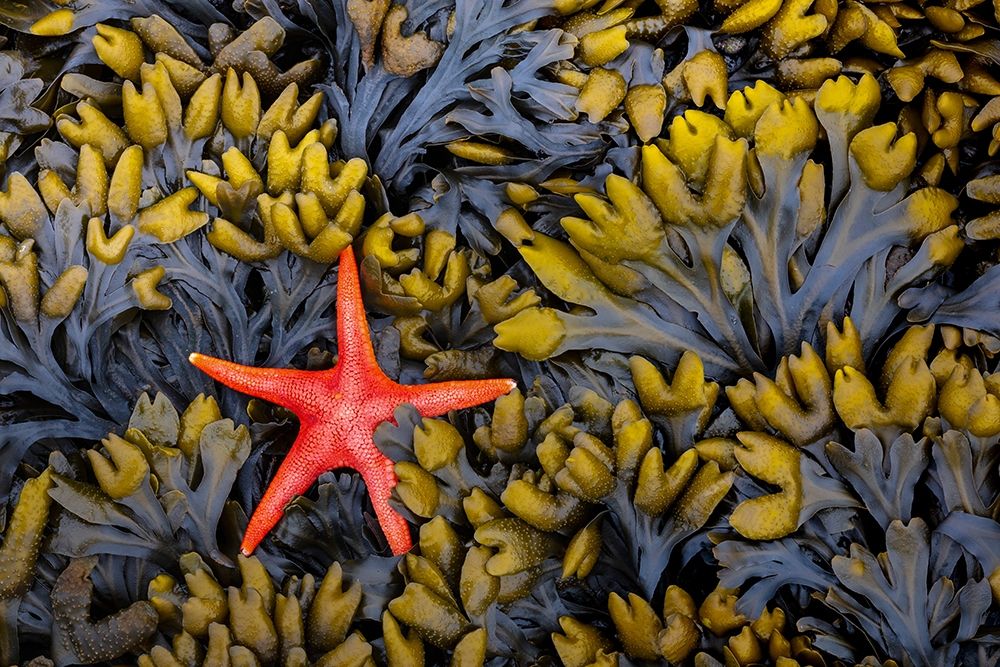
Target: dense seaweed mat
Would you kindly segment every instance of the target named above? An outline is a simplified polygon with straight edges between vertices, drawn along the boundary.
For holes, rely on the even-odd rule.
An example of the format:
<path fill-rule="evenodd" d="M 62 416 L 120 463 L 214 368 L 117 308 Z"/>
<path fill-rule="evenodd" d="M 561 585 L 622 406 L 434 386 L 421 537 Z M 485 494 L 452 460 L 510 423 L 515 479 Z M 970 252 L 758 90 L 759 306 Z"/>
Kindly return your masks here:
<path fill-rule="evenodd" d="M 995 665 L 1000 659 L 1000 374 L 1000 208 L 1000 14 L 992 3 L 833 0 L 59 0 L 0 4 L 0 665 L 568 665 Z M 349 471 L 325 472 L 248 558 L 238 552 L 246 524 L 298 429 L 291 413 L 213 383 L 187 362 L 194 351 L 249 365 L 324 369 L 336 361 L 337 257 L 350 244 L 356 251 L 378 364 L 400 383 L 510 376 L 519 387 L 489 405 L 428 420 L 406 404 L 374 436 L 399 478 L 391 502 L 412 526 L 414 549 L 394 558 L 378 526 L 362 479 Z"/>

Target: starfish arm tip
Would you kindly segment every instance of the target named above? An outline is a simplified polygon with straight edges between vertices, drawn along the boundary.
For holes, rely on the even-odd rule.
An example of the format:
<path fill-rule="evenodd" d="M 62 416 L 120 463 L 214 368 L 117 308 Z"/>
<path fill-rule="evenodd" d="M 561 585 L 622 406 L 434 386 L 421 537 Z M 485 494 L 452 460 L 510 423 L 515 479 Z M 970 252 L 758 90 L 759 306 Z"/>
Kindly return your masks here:
<path fill-rule="evenodd" d="M 200 353 L 192 352 L 188 357 L 188 361 L 192 364 L 197 366 L 199 361 L 203 357 Z"/>
<path fill-rule="evenodd" d="M 241 555 L 245 557 L 250 557 L 253 550 L 249 550 L 241 547 L 240 552 Z"/>

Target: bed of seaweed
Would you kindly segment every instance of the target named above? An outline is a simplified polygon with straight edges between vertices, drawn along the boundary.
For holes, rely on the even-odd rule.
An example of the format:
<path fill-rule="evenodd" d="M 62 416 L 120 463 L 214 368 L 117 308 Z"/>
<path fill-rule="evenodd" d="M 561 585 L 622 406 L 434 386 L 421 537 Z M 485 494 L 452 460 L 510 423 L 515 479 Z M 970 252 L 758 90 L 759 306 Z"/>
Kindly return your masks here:
<path fill-rule="evenodd" d="M 1000 122 L 1000 8 L 979 0 L 285 0 L 0 0 L 0 665 L 282 666 L 551 665 L 989 666 L 1000 662 Z M 378 363 L 401 383 L 511 376 L 519 387 L 494 403 L 428 420 L 405 404 L 375 434 L 376 445 L 395 463 L 394 505 L 412 525 L 413 551 L 392 557 L 357 473 L 331 470 L 300 498 L 250 558 L 239 554 L 242 531 L 298 429 L 291 413 L 213 383 L 186 361 L 193 350 L 254 366 L 327 368 L 336 356 L 337 256 L 351 243 L 356 249 Z"/>

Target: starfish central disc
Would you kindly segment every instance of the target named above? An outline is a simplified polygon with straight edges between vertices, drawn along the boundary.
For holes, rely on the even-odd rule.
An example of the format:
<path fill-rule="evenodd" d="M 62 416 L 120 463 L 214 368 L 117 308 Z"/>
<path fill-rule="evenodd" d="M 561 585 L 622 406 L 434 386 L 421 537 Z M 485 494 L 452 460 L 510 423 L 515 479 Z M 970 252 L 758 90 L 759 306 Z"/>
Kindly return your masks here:
<path fill-rule="evenodd" d="M 382 529 L 394 554 L 402 554 L 412 547 L 408 523 L 388 503 L 397 481 L 393 461 L 381 453 L 373 442 L 373 433 L 380 423 L 393 420 L 393 412 L 400 404 L 411 403 L 425 417 L 439 416 L 451 410 L 469 407 L 493 400 L 515 388 L 516 383 L 509 379 L 445 382 L 422 385 L 400 385 L 386 376 L 377 364 L 368 329 L 353 251 L 349 245 L 340 255 L 337 300 L 338 363 L 331 369 L 320 371 L 250 367 L 195 353 L 190 355 L 190 362 L 214 379 L 238 391 L 286 407 L 300 419 L 300 432 L 250 519 L 240 550 L 248 556 L 280 519 L 288 502 L 306 491 L 323 472 L 336 468 L 353 468 L 362 475 Z"/>

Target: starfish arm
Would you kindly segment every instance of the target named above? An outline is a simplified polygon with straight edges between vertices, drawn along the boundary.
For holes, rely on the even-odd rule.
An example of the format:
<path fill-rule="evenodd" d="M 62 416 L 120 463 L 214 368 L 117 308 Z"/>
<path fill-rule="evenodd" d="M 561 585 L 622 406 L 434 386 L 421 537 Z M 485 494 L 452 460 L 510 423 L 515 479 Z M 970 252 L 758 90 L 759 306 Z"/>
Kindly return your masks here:
<path fill-rule="evenodd" d="M 212 378 L 237 391 L 274 403 L 298 413 L 306 410 L 315 403 L 317 396 L 317 373 L 293 369 L 259 368 L 242 365 L 193 352 L 188 358 L 191 363 Z"/>
<path fill-rule="evenodd" d="M 466 408 L 492 401 L 516 388 L 516 381 L 509 379 L 488 379 L 490 380 L 451 381 L 418 385 L 399 385 L 401 391 L 400 401 L 412 403 L 424 417 L 435 417 L 453 410 Z"/>
<path fill-rule="evenodd" d="M 339 363 L 343 366 L 359 366 L 370 372 L 383 374 L 377 363 L 370 336 L 367 319 L 361 293 L 358 269 L 352 248 L 349 244 L 341 253 L 339 261 L 336 308 L 337 312 L 337 342 Z"/>
<path fill-rule="evenodd" d="M 409 551 L 412 546 L 409 524 L 389 503 L 392 491 L 398 481 L 395 474 L 393 462 L 387 458 L 383 458 L 377 465 L 385 468 L 371 467 L 361 470 L 370 498 L 381 528 L 394 555 L 400 555 Z"/>
<path fill-rule="evenodd" d="M 241 546 L 241 552 L 248 557 L 282 517 L 286 506 L 293 498 L 306 492 L 323 471 L 343 465 L 338 461 L 326 461 L 321 465 L 317 465 L 308 454 L 313 440 L 319 435 L 307 429 L 302 429 L 251 516 Z"/>

